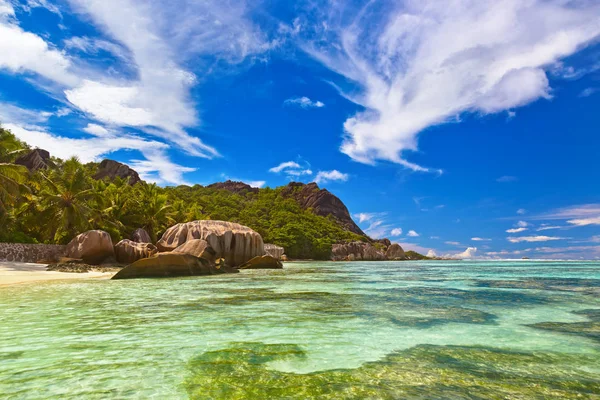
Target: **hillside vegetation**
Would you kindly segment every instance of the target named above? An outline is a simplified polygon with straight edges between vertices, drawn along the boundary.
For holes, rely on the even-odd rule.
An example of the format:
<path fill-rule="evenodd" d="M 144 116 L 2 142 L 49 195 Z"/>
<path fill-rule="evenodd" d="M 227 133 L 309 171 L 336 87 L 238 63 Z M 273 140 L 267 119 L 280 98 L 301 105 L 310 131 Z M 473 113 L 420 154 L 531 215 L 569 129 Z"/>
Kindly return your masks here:
<path fill-rule="evenodd" d="M 48 168 L 30 171 L 26 167 L 13 164 L 18 157 L 31 151 L 27 146 L 18 140 L 8 131 L 0 128 L 0 223 L 3 228 L 0 232 L 0 242 L 13 242 L 66 244 L 77 234 L 90 229 L 101 229 L 110 233 L 114 243 L 129 236 L 137 228 L 145 228 L 155 241 L 169 227 L 177 223 L 201 219 L 210 219 L 236 222 L 250 227 L 261 234 L 265 242 L 283 246 L 288 256 L 294 258 L 329 259 L 332 243 L 356 240 L 369 241 L 368 237 L 345 230 L 333 217 L 316 215 L 311 209 L 303 209 L 294 197 L 283 194 L 285 188 L 232 191 L 216 187 L 184 186 L 163 188 L 142 181 L 131 186 L 126 179 L 101 180 L 93 179 L 99 168 L 97 163 L 83 164 L 76 159 L 63 160 L 52 158 Z"/>

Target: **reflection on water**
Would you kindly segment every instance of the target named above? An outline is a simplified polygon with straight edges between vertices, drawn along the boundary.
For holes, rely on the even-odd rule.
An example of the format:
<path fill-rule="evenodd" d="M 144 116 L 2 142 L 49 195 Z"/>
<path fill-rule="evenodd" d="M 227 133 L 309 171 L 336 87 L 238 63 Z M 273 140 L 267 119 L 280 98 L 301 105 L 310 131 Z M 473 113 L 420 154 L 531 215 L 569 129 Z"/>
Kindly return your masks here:
<path fill-rule="evenodd" d="M 160 280 L 53 282 L 0 288 L 0 393 L 8 398 L 65 398 L 69 399 L 138 398 L 258 399 L 273 398 L 449 398 L 490 399 L 600 398 L 600 263 L 483 262 L 382 262 L 378 263 L 294 263 L 275 271 L 246 271 L 236 275 Z"/>

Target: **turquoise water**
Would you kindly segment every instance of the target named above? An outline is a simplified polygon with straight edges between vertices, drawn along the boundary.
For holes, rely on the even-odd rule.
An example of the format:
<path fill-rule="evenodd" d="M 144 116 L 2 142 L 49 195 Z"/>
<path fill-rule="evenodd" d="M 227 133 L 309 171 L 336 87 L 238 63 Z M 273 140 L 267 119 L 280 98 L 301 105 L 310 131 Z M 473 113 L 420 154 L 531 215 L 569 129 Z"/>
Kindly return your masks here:
<path fill-rule="evenodd" d="M 289 263 L 280 271 L 245 271 L 236 275 L 160 280 L 93 280 L 28 284 L 0 288 L 0 397 L 10 399 L 93 399 L 116 398 L 162 399 L 367 398 L 499 398 L 600 398 L 600 264 L 580 262 L 435 262 L 319 263 Z"/>

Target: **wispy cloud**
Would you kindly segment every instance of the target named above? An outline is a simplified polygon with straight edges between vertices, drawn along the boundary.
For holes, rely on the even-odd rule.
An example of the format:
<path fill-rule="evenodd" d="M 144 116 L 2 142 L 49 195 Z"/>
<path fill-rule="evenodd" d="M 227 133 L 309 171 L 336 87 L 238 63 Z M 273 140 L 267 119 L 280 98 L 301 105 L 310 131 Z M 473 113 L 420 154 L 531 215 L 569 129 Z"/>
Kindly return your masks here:
<path fill-rule="evenodd" d="M 419 237 L 420 235 L 414 230 L 409 230 L 409 232 L 407 234 L 408 237 Z"/>
<path fill-rule="evenodd" d="M 490 241 L 493 239 L 486 238 L 474 237 L 470 239 L 473 241 Z"/>
<path fill-rule="evenodd" d="M 563 240 L 567 238 L 558 237 L 540 236 L 524 236 L 522 237 L 508 237 L 507 240 L 512 243 L 529 242 L 541 242 L 550 241 Z"/>
<path fill-rule="evenodd" d="M 317 60 L 355 84 L 351 88 L 345 81 L 336 85 L 345 97 L 366 108 L 347 120 L 344 125 L 346 135 L 340 150 L 356 161 L 372 164 L 377 160 L 388 160 L 418 171 L 428 170 L 407 160 L 403 152 L 417 149 L 417 134 L 429 127 L 458 120 L 461 113 L 495 113 L 515 108 L 542 98 L 550 98 L 551 89 L 544 69 L 562 58 L 574 53 L 597 37 L 600 32 L 597 22 L 600 6 L 592 1 L 573 2 L 533 0 L 529 1 L 457 0 L 450 5 L 442 0 L 425 0 L 402 2 L 370 2 L 356 10 L 354 3 L 334 1 L 327 7 L 322 7 L 317 19 L 323 23 L 311 25 L 317 9 L 313 7 L 307 17 L 300 21 L 301 28 L 298 35 L 304 49 Z"/>
<path fill-rule="evenodd" d="M 290 178 L 296 178 L 305 175 L 312 175 L 312 170 L 307 167 L 302 167 L 299 163 L 292 161 L 287 161 L 289 162 L 284 162 L 274 167 L 269 169 L 269 172 L 274 173 L 282 173 L 286 175 Z"/>
<path fill-rule="evenodd" d="M 577 226 L 599 225 L 600 225 L 600 216 L 597 217 L 584 218 L 578 219 L 568 220 L 567 223 Z"/>
<path fill-rule="evenodd" d="M 316 108 L 321 108 L 326 107 L 324 103 L 320 101 L 313 101 L 307 97 L 294 97 L 296 98 L 291 98 L 284 101 L 284 105 L 291 106 L 297 106 L 305 109 Z"/>
<path fill-rule="evenodd" d="M 518 209 L 517 212 L 518 215 L 523 215 L 527 213 L 527 210 L 526 210 L 522 208 L 520 209 Z"/>
<path fill-rule="evenodd" d="M 348 181 L 349 177 L 348 173 L 342 173 L 337 170 L 333 170 L 329 171 L 319 171 L 316 176 L 315 182 L 319 184 L 325 183 L 333 181 L 339 181 L 344 182 Z"/>
<path fill-rule="evenodd" d="M 590 87 L 585 89 L 579 94 L 579 97 L 588 97 L 596 93 L 599 89 L 594 87 Z"/>

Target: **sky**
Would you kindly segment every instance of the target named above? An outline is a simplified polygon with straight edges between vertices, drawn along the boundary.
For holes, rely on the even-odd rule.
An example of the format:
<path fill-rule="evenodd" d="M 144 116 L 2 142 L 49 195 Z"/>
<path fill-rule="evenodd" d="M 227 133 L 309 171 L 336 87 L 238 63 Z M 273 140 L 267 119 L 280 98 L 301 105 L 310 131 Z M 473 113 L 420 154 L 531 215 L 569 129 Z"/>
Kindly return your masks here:
<path fill-rule="evenodd" d="M 255 187 L 278 187 L 291 181 L 316 182 L 342 199 L 359 225 L 373 238 L 386 238 L 424 254 L 463 258 L 499 258 L 600 259 L 600 3 L 596 0 L 413 0 L 398 1 L 308 0 L 274 2 L 257 0 L 0 0 L 0 123 L 32 146 L 43 148 L 61 159 L 76 156 L 84 163 L 109 158 L 131 165 L 144 179 L 163 186 L 207 184 L 228 179 L 243 181 Z"/>

